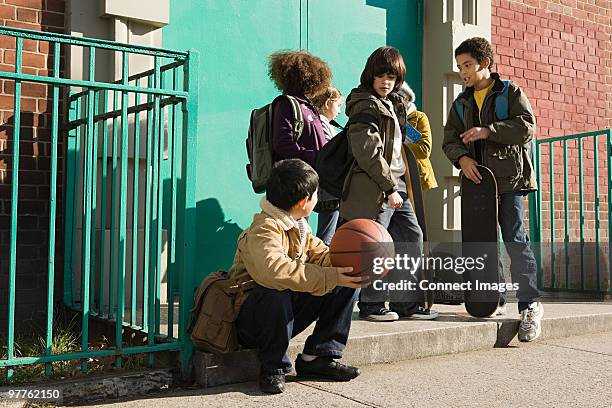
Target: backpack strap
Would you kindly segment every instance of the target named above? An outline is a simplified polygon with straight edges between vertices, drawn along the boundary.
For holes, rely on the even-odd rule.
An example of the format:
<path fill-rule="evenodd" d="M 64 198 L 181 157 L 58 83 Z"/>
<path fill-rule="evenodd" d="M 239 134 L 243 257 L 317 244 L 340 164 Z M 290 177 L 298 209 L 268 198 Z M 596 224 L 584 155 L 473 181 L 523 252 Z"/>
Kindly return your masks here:
<path fill-rule="evenodd" d="M 459 101 L 456 101 L 454 104 L 455 111 L 456 111 L 458 115 L 464 126 L 465 128 L 466 124 L 464 115 L 464 111 L 465 107 L 463 103 Z"/>
<path fill-rule="evenodd" d="M 332 120 L 331 119 L 330 124 L 333 126 L 341 130 L 345 128 L 344 127 L 334 120 Z"/>
<path fill-rule="evenodd" d="M 293 116 L 294 132 L 294 137 L 296 142 L 300 140 L 302 133 L 304 125 L 304 121 L 302 112 L 299 103 L 295 97 L 289 95 L 285 95 L 289 101 L 292 107 Z"/>
<path fill-rule="evenodd" d="M 509 86 L 512 81 L 506 80 L 502 80 L 504 87 L 501 93 L 496 97 L 495 106 L 495 112 L 497 120 L 505 120 L 509 118 L 508 109 L 508 102 Z"/>
<path fill-rule="evenodd" d="M 368 124 L 374 127 L 378 130 L 379 123 L 379 119 L 374 115 L 364 112 L 360 112 L 350 117 L 344 128 L 347 129 L 351 124 L 355 123 L 359 123 Z"/>
<path fill-rule="evenodd" d="M 495 113 L 497 120 L 504 120 L 508 119 L 509 115 L 508 110 L 508 100 L 510 80 L 502 80 L 504 85 L 503 89 L 501 93 L 497 95 L 495 102 Z M 465 105 L 461 102 L 457 101 L 454 104 L 454 108 L 463 124 L 466 125 L 464 114 Z"/>

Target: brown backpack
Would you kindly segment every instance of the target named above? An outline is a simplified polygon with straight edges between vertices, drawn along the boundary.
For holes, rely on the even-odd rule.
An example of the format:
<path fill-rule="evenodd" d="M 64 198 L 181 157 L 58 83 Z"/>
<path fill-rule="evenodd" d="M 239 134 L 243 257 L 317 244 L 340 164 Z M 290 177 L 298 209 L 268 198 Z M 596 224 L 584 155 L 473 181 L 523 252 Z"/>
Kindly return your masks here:
<path fill-rule="evenodd" d="M 248 294 L 245 292 L 255 287 L 255 282 L 251 280 L 238 284 L 229 278 L 229 273 L 225 271 L 219 271 L 210 274 L 203 280 L 195 294 L 191 322 L 189 326 L 192 340 L 197 349 L 213 353 L 220 354 L 230 353 L 238 348 L 238 340 L 234 323 L 239 313 L 241 305 L 245 301 Z"/>

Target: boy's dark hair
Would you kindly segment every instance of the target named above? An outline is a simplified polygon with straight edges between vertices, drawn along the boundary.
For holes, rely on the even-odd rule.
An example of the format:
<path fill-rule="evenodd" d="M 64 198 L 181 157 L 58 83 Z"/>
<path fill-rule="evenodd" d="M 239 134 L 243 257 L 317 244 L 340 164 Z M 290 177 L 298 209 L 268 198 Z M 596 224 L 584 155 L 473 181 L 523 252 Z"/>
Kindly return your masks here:
<path fill-rule="evenodd" d="M 288 50 L 275 52 L 268 57 L 268 75 L 280 91 L 286 94 L 293 95 L 300 95 L 313 96 L 322 92 L 330 85 L 332 74 L 330 67 L 321 59 L 305 51 L 289 51 Z"/>
<path fill-rule="evenodd" d="M 273 205 L 283 210 L 288 211 L 302 199 L 306 197 L 312 198 L 318 187 L 319 183 L 319 177 L 315 170 L 307 163 L 299 159 L 287 159 L 276 162 L 272 169 L 271 173 L 266 185 L 266 199 Z"/>
<path fill-rule="evenodd" d="M 492 70 L 494 63 L 494 56 L 493 51 L 491 45 L 485 38 L 479 37 L 474 37 L 468 39 L 464 41 L 456 48 L 454 53 L 455 57 L 461 54 L 469 54 L 481 64 L 484 60 L 487 56 L 490 60 L 489 70 Z"/>
<path fill-rule="evenodd" d="M 398 49 L 388 46 L 377 48 L 370 56 L 369 56 L 364 69 L 361 75 L 360 82 L 363 87 L 372 88 L 375 75 L 376 76 L 380 76 L 386 74 L 392 74 L 396 76 L 395 86 L 393 90 L 397 92 L 404 81 L 405 80 L 406 70 L 405 64 L 402 56 Z"/>

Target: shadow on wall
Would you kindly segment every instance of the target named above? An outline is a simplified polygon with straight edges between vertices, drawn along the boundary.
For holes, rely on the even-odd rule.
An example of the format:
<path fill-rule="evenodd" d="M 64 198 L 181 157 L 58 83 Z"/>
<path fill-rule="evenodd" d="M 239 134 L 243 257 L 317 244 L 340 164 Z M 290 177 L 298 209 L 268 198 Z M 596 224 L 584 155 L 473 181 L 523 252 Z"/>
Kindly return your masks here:
<path fill-rule="evenodd" d="M 213 198 L 208 198 L 197 203 L 196 213 L 197 217 L 197 246 L 196 263 L 198 271 L 197 282 L 199 283 L 204 277 L 210 273 L 220 269 L 228 270 L 232 263 L 235 254 L 236 246 L 236 241 L 243 229 L 231 220 L 226 220 L 223 210 L 218 200 Z"/>

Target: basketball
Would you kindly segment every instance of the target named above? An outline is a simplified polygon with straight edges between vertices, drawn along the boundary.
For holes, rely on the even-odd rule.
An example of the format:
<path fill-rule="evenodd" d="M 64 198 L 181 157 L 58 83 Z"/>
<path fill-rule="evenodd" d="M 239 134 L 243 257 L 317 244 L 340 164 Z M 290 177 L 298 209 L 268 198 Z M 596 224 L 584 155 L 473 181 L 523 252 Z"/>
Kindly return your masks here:
<path fill-rule="evenodd" d="M 356 276 L 363 276 L 368 278 L 368 280 L 379 279 L 385 276 L 390 270 L 378 265 L 377 271 L 374 271 L 374 263 L 376 258 L 391 258 L 395 257 L 395 253 L 392 238 L 386 229 L 382 225 L 375 221 L 368 219 L 354 219 L 342 225 L 335 233 L 330 244 L 330 257 L 332 265 L 336 267 L 345 267 L 349 266 L 353 267 L 353 272 L 349 275 Z"/>

